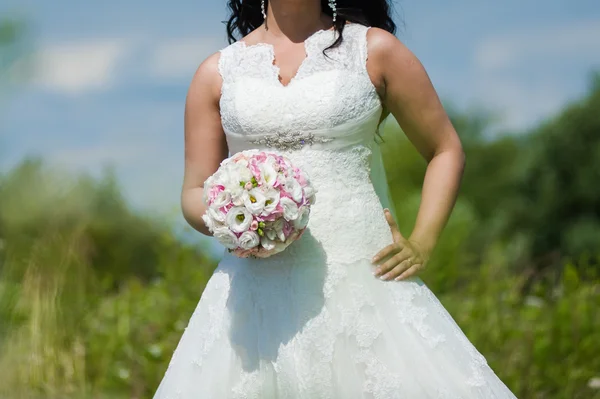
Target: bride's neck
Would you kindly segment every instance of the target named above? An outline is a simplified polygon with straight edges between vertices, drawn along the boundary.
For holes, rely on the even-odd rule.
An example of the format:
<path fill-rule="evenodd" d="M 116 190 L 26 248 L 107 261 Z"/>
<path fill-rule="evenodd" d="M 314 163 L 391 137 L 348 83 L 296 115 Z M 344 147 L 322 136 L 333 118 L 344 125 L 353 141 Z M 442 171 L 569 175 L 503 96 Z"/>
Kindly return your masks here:
<path fill-rule="evenodd" d="M 268 5 L 266 26 L 270 34 L 276 36 L 285 36 L 294 41 L 303 41 L 308 36 L 319 29 L 329 28 L 332 24 L 331 19 L 326 16 L 322 13 L 321 4 L 320 0 L 268 0 Z"/>

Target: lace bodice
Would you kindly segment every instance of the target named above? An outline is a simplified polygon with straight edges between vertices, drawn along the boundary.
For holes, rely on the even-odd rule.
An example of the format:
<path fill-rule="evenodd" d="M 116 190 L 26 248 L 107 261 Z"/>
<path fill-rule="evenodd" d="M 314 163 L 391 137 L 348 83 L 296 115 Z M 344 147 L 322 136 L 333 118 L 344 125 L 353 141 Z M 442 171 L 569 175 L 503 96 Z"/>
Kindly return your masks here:
<path fill-rule="evenodd" d="M 222 49 L 218 68 L 223 78 L 222 95 L 220 102 L 223 127 L 228 138 L 243 136 L 247 141 L 245 147 L 250 148 L 261 142 L 250 143 L 253 139 L 258 140 L 258 136 L 267 136 L 276 143 L 286 141 L 276 139 L 287 135 L 296 138 L 299 144 L 301 140 L 321 142 L 326 134 L 325 130 L 344 125 L 350 125 L 381 109 L 379 98 L 366 69 L 367 52 L 366 27 L 352 23 L 345 26 L 342 45 L 323 54 L 323 50 L 331 45 L 335 40 L 337 33 L 332 30 L 319 30 L 305 41 L 306 56 L 297 73 L 288 85 L 284 86 L 279 80 L 279 69 L 275 64 L 274 48 L 268 44 L 247 45 L 242 40 Z M 235 152 L 244 147 L 230 142 L 230 151 Z M 370 133 L 374 134 L 377 122 L 368 121 Z M 312 131 L 319 131 L 324 134 L 315 133 L 311 136 Z"/>

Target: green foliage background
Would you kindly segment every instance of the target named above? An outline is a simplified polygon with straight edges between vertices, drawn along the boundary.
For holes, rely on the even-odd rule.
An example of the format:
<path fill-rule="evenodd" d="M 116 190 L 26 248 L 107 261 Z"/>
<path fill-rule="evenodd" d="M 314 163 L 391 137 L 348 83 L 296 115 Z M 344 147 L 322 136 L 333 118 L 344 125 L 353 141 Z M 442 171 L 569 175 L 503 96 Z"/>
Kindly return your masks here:
<path fill-rule="evenodd" d="M 588 94 L 528 133 L 487 137 L 488 117 L 480 113 L 452 113 L 453 122 L 461 135 L 467 155 L 467 167 L 460 197 L 429 268 L 422 276 L 498 374 L 520 398 L 600 398 L 600 271 L 600 79 L 593 77 Z M 0 176 L 0 382 L 1 398 L 150 398 L 164 372 L 173 351 L 215 265 L 206 248 L 179 240 L 172 223 L 132 209 L 123 198 L 118 183 L 109 171 L 100 179 L 54 171 L 40 159 L 28 159 Z M 392 122 L 384 134 L 385 161 L 403 233 L 410 233 L 418 207 L 425 163 Z M 0 27 L 0 50 L 13 47 L 16 24 Z"/>

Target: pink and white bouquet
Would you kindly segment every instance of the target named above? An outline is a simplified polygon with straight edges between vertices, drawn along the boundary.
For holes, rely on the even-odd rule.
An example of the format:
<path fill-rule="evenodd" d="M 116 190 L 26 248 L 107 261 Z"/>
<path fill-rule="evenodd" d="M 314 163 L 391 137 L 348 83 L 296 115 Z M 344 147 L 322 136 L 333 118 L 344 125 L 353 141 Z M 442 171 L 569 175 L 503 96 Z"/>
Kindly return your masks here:
<path fill-rule="evenodd" d="M 289 159 L 276 153 L 256 150 L 250 150 L 237 153 L 223 161 L 218 170 L 204 182 L 204 199 L 209 208 L 203 216 L 204 223 L 216 239 L 237 256 L 265 258 L 280 252 L 302 235 L 308 223 L 311 205 L 315 203 L 315 190 L 306 174 L 291 163 Z"/>

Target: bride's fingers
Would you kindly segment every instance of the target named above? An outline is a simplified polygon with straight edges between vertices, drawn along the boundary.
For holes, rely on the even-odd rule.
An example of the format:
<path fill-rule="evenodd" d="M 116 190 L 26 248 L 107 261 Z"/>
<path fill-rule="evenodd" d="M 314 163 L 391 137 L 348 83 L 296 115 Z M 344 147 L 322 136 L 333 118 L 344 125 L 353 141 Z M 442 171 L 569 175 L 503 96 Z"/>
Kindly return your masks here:
<path fill-rule="evenodd" d="M 377 263 L 383 259 L 395 253 L 399 253 L 403 248 L 402 244 L 398 243 L 395 242 L 387 246 L 376 254 L 372 259 L 372 263 Z"/>
<path fill-rule="evenodd" d="M 379 276 L 384 274 L 388 272 L 397 266 L 402 264 L 402 263 L 407 261 L 411 257 L 409 251 L 404 250 L 399 253 L 395 255 L 390 258 L 384 263 L 375 269 L 374 276 Z"/>
<path fill-rule="evenodd" d="M 394 241 L 398 241 L 398 240 L 403 238 L 402 235 L 399 230 L 397 224 L 392 215 L 390 210 L 386 208 L 384 211 L 384 214 L 387 222 L 390 227 L 394 240 Z"/>
<path fill-rule="evenodd" d="M 405 280 L 416 275 L 421 269 L 422 265 L 419 264 L 415 264 L 407 270 L 405 271 L 399 276 L 395 278 L 395 281 L 400 281 Z"/>
<path fill-rule="evenodd" d="M 407 270 L 410 268 L 410 262 L 409 260 L 405 260 L 394 267 L 388 272 L 383 276 L 382 275 L 381 280 L 387 281 L 398 278 L 401 275 Z"/>

